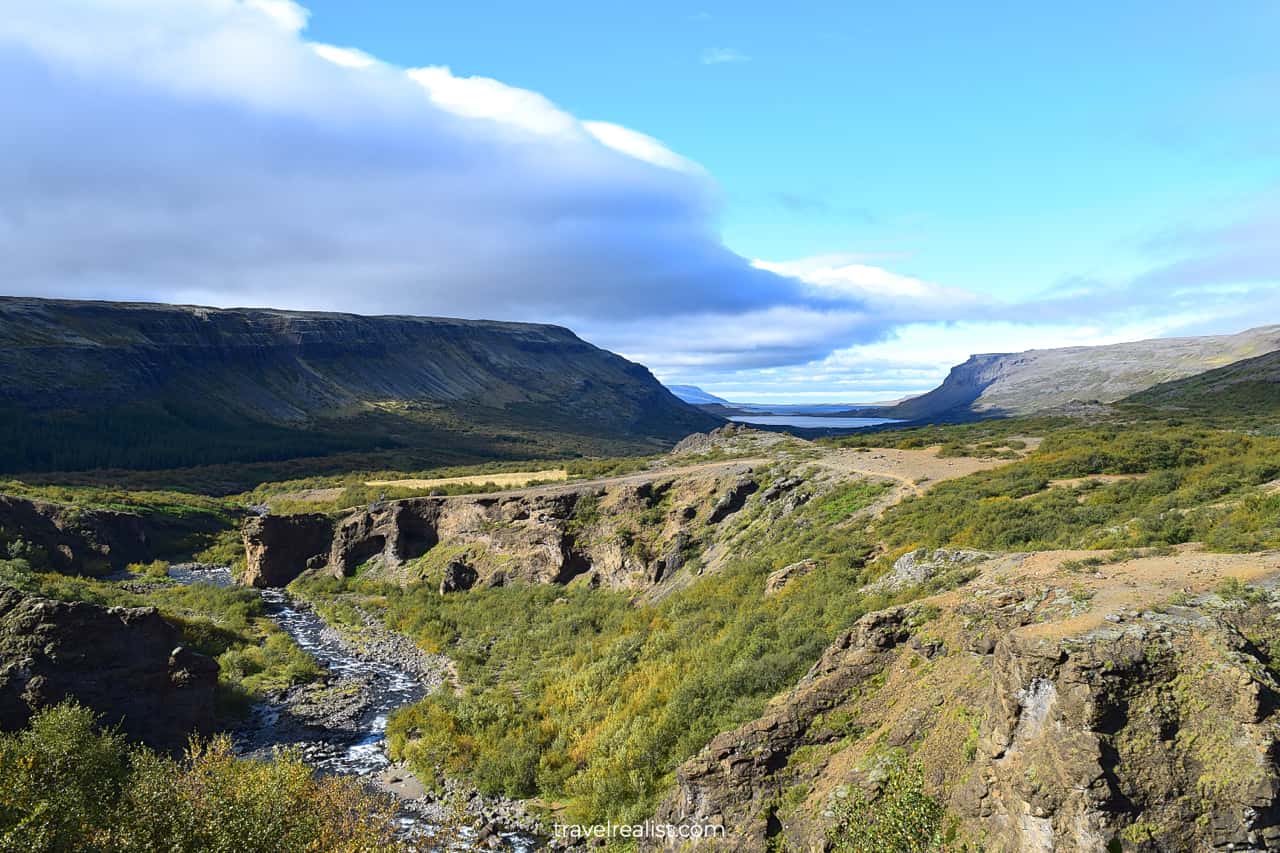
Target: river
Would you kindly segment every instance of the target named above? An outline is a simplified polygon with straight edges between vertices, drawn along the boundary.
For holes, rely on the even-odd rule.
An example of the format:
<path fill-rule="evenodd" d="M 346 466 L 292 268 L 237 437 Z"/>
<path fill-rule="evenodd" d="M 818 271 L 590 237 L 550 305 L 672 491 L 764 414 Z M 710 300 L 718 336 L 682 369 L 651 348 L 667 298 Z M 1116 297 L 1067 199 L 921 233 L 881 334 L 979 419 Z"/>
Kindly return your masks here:
<path fill-rule="evenodd" d="M 320 771 L 369 779 L 392 764 L 385 750 L 387 720 L 393 710 L 420 699 L 428 693 L 421 674 L 367 654 L 357 655 L 329 625 L 309 607 L 297 603 L 282 589 L 259 590 L 268 616 L 329 672 L 330 680 L 360 685 L 360 700 L 341 721 L 318 726 L 313 722 L 299 722 L 284 701 L 256 703 L 246 721 L 234 734 L 237 750 L 244 754 L 263 755 L 276 746 L 298 745 L 306 762 Z M 207 583 L 218 586 L 230 586 L 235 582 L 226 567 L 171 566 L 169 576 L 181 583 Z M 431 835 L 431 826 L 424 824 L 421 813 L 406 805 L 399 818 L 406 834 Z M 507 850 L 531 851 L 539 847 L 532 837 L 516 832 L 499 832 Z M 480 849 L 464 844 L 449 849 Z"/>

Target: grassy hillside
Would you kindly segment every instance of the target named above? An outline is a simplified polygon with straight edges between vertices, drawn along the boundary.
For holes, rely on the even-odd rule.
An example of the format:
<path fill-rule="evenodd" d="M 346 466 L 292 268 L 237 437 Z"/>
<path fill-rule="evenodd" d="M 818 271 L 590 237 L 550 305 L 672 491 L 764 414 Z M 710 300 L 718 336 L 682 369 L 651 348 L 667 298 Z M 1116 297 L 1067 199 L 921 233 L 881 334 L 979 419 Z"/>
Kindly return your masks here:
<path fill-rule="evenodd" d="M 608 443 L 615 452 L 650 451 L 717 422 L 671 395 L 646 369 L 582 341 L 566 329 L 551 326 L 415 317 L 381 317 L 260 310 L 3 298 L 0 307 L 0 447 L 0 472 L 85 470 L 90 468 L 161 469 L 231 462 L 266 462 L 338 454 L 416 451 L 421 465 L 574 453 Z"/>
<path fill-rule="evenodd" d="M 428 584 L 404 589 L 358 578 L 312 585 L 309 596 L 359 602 L 432 649 L 456 659 L 465 689 L 460 695 L 441 693 L 397 715 L 391 727 L 393 749 L 428 777 L 438 769 L 472 779 L 485 790 L 564 803 L 575 820 L 630 819 L 645 816 L 672 783 L 675 769 L 713 735 L 750 719 L 808 668 L 834 636 L 865 612 L 937 589 L 937 585 L 895 593 L 865 584 L 883 574 L 900 554 L 940 546 L 1005 551 L 1069 548 L 1096 552 L 1098 564 L 1143 550 L 1148 555 L 1195 540 L 1216 551 L 1243 552 L 1280 547 L 1280 499 L 1269 487 L 1280 475 L 1280 440 L 1228 430 L 1125 420 L 1089 425 L 1068 419 L 1014 419 L 967 425 L 901 430 L 820 442 L 813 455 L 842 450 L 856 467 L 859 448 L 942 446 L 942 458 L 976 456 L 1003 465 L 927 487 L 868 522 L 844 523 L 880 493 L 854 481 L 818 497 L 779 524 L 747 507 L 735 524 L 745 535 L 724 566 L 653 602 L 607 590 L 518 585 L 442 597 Z M 761 596 L 767 575 L 805 558 L 820 568 L 790 583 L 784 596 Z M 939 578 L 938 583 L 959 583 L 962 575 Z"/>
<path fill-rule="evenodd" d="M 937 420 L 979 416 L 1026 415 L 1079 401 L 1114 402 L 1161 383 L 1174 381 L 1280 349 L 1280 326 L 1266 326 L 1231 335 L 1159 339 L 1091 347 L 1080 347 L 978 355 L 953 368 L 944 382 L 933 391 L 880 411 L 884 416 L 908 420 Z"/>
<path fill-rule="evenodd" d="M 1161 384 L 1134 395 L 1123 402 L 1139 406 L 1151 407 L 1200 416 L 1237 419 L 1243 417 L 1275 417 L 1280 414 L 1280 352 L 1272 352 L 1181 380 Z"/>

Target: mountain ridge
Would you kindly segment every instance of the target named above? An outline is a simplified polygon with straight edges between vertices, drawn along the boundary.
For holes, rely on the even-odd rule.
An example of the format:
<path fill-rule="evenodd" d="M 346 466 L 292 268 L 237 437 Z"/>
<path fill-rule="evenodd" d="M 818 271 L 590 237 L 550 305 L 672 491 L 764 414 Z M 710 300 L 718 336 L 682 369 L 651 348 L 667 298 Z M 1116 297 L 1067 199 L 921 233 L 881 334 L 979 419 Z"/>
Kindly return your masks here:
<path fill-rule="evenodd" d="M 1280 349 L 1185 378 L 1155 385 L 1126 399 L 1125 403 L 1204 414 L 1210 414 L 1209 407 L 1222 414 L 1274 414 L 1280 407 Z"/>
<path fill-rule="evenodd" d="M 874 410 L 880 416 L 905 420 L 959 419 L 1029 414 L 1081 401 L 1115 403 L 1156 385 L 1189 377 L 1252 357 L 1280 350 L 1280 325 L 1260 326 L 1231 335 L 1161 338 L 1097 346 L 1026 350 L 1021 352 L 976 354 L 953 368 L 938 388 L 894 406 Z"/>
<path fill-rule="evenodd" d="M 0 301 L 0 373 L 9 379 L 0 388 L 0 431 L 17 447 L 0 456 L 0 470 L 69 470 L 93 467 L 149 467 L 318 455 L 340 450 L 420 445 L 448 447 L 451 435 L 534 432 L 585 436 L 658 447 L 720 422 L 672 396 L 644 367 L 584 341 L 568 329 L 550 325 L 396 315 L 376 317 L 336 313 L 2 297 Z M 96 434 L 116 428 L 100 450 L 74 446 L 90 424 Z M 205 444 L 206 453 L 192 452 L 192 441 Z"/>

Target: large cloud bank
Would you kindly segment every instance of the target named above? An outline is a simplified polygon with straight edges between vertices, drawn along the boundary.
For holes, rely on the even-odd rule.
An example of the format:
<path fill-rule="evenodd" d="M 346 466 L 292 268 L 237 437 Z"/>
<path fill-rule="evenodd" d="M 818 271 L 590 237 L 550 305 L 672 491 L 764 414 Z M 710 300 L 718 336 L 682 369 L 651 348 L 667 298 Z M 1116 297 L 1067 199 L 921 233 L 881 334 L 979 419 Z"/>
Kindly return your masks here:
<path fill-rule="evenodd" d="M 436 67 L 397 68 L 355 48 L 308 41 L 306 9 L 288 0 L 40 0 L 0 15 L 0 257 L 5 258 L 5 293 L 496 318 L 566 323 L 595 342 L 648 363 L 664 377 L 761 398 L 801 398 L 806 385 L 849 400 L 924 390 L 969 351 L 1164 333 L 1190 324 L 1211 303 L 1220 310 L 1243 292 L 1214 290 L 1223 280 L 1244 281 L 1253 305 L 1275 308 L 1276 257 L 1272 213 L 1240 228 L 1169 235 L 1178 258 L 1139 279 L 1009 306 L 839 256 L 779 264 L 746 259 L 725 248 L 718 235 L 719 192 L 706 170 L 636 129 L 572 116 L 538 93 Z M 1135 322 L 1158 303 L 1166 315 L 1162 322 Z M 1125 321 L 1090 325 L 1104 311 Z"/>
<path fill-rule="evenodd" d="M 611 123 L 579 120 L 540 95 L 489 79 L 456 76 L 443 67 L 396 68 L 351 48 L 307 42 L 305 9 L 285 0 L 46 0 L 0 18 L 0 69 L 6 125 L 0 169 L 0 252 L 6 259 L 6 291 L 29 294 L 454 315 L 571 322 L 632 342 L 669 337 L 669 329 L 789 313 L 791 332 L 769 342 L 721 335 L 710 361 L 745 364 L 794 360 L 882 330 L 848 294 L 827 293 L 755 265 L 723 247 L 716 233 L 717 190 L 704 170 L 644 134 Z M 795 328 L 795 319 L 814 321 L 811 329 Z"/>

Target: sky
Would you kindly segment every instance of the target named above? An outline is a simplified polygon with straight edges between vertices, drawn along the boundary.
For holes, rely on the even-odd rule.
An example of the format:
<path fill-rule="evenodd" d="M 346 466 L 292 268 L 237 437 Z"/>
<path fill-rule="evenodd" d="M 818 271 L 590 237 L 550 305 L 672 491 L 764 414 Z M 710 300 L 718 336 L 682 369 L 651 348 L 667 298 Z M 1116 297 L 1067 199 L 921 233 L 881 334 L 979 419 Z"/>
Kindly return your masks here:
<path fill-rule="evenodd" d="M 1234 331 L 1280 320 L 1280 6 L 1273 1 L 1049 4 L 800 2 L 755 3 L 430 2 L 426 0 L 50 0 L 12 5 L 0 19 L 0 248 L 7 294 L 476 317 L 562 323 L 592 342 L 647 364 L 663 381 L 695 385 L 732 400 L 764 402 L 873 402 L 925 391 L 971 353 Z"/>

